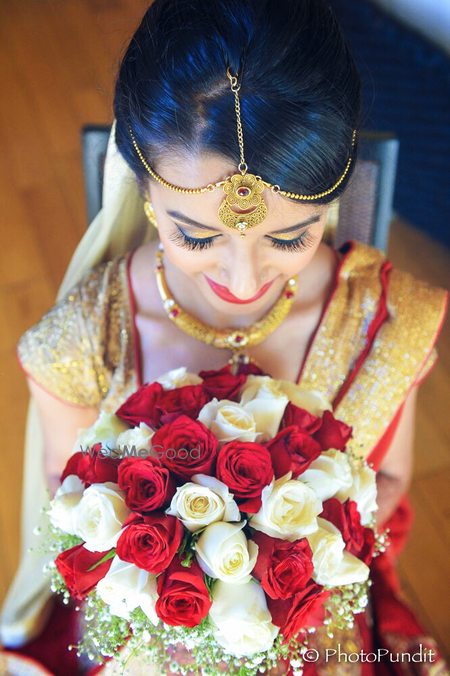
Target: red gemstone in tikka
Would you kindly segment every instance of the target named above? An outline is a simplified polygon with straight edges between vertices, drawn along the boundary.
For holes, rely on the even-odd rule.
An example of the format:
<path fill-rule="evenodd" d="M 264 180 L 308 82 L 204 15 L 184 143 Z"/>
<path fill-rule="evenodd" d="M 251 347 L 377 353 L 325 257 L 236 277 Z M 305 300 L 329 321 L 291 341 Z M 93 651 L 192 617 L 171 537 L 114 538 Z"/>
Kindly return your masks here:
<path fill-rule="evenodd" d="M 170 315 L 174 317 L 178 316 L 179 312 L 176 308 L 170 311 Z"/>
<path fill-rule="evenodd" d="M 293 292 L 288 290 L 288 291 L 285 292 L 285 297 L 288 299 L 292 298 L 294 294 L 293 293 Z"/>
<path fill-rule="evenodd" d="M 243 336 L 241 335 L 237 335 L 234 340 L 235 340 L 236 343 L 240 343 L 243 339 Z"/>
<path fill-rule="evenodd" d="M 245 186 L 242 186 L 237 189 L 237 194 L 241 197 L 246 197 L 250 194 L 250 190 L 249 188 Z"/>

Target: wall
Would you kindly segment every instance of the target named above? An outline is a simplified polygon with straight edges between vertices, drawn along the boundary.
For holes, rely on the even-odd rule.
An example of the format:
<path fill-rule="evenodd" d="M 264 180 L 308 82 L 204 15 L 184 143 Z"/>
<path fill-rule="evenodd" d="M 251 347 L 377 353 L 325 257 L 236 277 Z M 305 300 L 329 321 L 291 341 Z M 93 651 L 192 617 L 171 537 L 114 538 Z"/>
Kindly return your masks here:
<path fill-rule="evenodd" d="M 375 4 L 379 5 L 393 16 L 399 19 L 410 27 L 416 30 L 450 55 L 450 0 L 371 0 Z"/>

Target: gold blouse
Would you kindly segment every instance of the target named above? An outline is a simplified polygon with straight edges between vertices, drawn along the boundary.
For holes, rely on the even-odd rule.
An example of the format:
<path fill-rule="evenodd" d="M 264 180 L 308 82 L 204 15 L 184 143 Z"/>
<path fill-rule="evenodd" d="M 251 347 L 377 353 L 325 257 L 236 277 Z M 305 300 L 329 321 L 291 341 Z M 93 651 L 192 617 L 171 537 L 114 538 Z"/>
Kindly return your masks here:
<path fill-rule="evenodd" d="M 415 278 L 411 274 L 394 269 L 379 250 L 351 240 L 340 249 L 342 256 L 336 275 L 335 285 L 306 355 L 298 382 L 302 387 L 320 390 L 334 403 L 336 416 L 353 426 L 352 451 L 366 455 L 375 446 L 402 403 L 410 388 L 426 375 L 436 360 L 435 343 L 447 309 L 448 292 Z M 114 412 L 140 385 L 138 339 L 133 319 L 133 298 L 127 275 L 129 259 L 133 252 L 129 251 L 88 270 L 80 281 L 35 324 L 22 335 L 17 345 L 17 358 L 26 374 L 52 394 L 72 405 L 96 407 L 107 412 Z"/>

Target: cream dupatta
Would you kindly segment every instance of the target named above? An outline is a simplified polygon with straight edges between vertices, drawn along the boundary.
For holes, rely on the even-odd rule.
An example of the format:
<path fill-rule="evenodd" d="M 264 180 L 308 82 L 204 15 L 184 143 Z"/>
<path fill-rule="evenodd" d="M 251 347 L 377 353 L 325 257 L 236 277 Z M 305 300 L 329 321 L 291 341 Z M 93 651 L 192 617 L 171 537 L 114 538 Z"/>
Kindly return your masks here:
<path fill-rule="evenodd" d="M 0 623 L 0 640 L 4 646 L 13 648 L 25 644 L 40 633 L 52 609 L 49 581 L 42 572 L 43 567 L 52 557 L 39 553 L 40 539 L 35 534 L 35 528 L 44 526 L 45 517 L 40 513 L 40 507 L 48 505 L 49 500 L 43 468 L 44 444 L 36 403 L 30 396 L 26 426 L 24 466 L 22 493 L 21 536 L 21 557 L 19 567 L 9 589 L 2 608 Z M 103 207 L 88 227 L 72 257 L 56 297 L 56 302 L 65 296 L 90 268 L 124 253 L 156 236 L 156 231 L 149 227 L 135 177 L 118 150 L 115 140 L 116 121 L 114 120 L 108 143 L 104 174 L 103 193 Z"/>

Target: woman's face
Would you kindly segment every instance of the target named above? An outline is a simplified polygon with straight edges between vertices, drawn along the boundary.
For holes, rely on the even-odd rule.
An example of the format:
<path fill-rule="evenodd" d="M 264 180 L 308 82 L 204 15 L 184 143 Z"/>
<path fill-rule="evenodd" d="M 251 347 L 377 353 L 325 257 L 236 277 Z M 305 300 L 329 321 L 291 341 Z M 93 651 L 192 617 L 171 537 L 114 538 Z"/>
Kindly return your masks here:
<path fill-rule="evenodd" d="M 149 196 L 154 208 L 160 239 L 169 260 L 195 284 L 195 291 L 199 290 L 203 296 L 218 312 L 236 314 L 254 312 L 275 302 L 288 278 L 302 271 L 314 256 L 322 237 L 328 207 L 302 203 L 296 204 L 284 197 L 273 193 L 267 188 L 261 193 L 269 211 L 263 222 L 247 230 L 245 238 L 236 230 L 223 225 L 217 213 L 225 195 L 221 187 L 212 192 L 193 195 L 178 193 L 150 178 L 149 185 Z M 169 182 L 187 188 L 196 188 L 221 180 L 237 172 L 237 168 L 219 156 L 205 154 L 190 159 L 179 156 L 159 163 L 157 172 Z M 245 212 L 233 207 L 237 214 Z"/>

